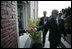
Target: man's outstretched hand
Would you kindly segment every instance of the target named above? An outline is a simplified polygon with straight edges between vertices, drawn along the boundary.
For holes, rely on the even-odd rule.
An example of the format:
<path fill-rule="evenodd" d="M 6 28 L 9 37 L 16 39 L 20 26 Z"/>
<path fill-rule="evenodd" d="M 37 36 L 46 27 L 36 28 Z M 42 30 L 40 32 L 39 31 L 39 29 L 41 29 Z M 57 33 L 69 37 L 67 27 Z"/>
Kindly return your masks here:
<path fill-rule="evenodd" d="M 26 32 L 33 33 L 36 31 L 33 29 L 28 29 L 30 30 L 26 30 Z"/>

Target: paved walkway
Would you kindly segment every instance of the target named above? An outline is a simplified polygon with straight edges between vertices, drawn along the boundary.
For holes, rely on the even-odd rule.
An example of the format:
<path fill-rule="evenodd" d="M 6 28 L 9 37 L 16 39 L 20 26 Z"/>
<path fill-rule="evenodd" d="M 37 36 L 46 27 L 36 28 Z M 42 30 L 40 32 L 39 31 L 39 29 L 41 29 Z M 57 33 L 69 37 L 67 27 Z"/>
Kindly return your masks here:
<path fill-rule="evenodd" d="M 48 40 L 49 36 L 49 31 L 46 36 L 45 44 L 44 48 L 50 48 L 50 44 Z M 67 48 L 71 48 L 71 45 L 66 41 L 64 41 L 63 37 L 61 37 L 61 41 L 63 45 Z M 58 47 L 56 48 L 63 48 L 60 46 Z M 41 37 L 42 39 L 42 36 Z"/>

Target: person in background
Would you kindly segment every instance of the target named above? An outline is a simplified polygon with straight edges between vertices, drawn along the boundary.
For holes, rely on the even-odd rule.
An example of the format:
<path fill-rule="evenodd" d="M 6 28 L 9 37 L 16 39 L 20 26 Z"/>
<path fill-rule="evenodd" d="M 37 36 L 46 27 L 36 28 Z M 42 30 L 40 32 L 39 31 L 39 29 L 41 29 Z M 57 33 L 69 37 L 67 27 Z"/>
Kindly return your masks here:
<path fill-rule="evenodd" d="M 45 11 L 43 11 L 43 17 L 40 18 L 39 26 L 46 24 L 49 18 L 46 16 L 47 12 Z M 46 28 L 42 30 L 43 32 L 43 48 L 45 44 L 45 38 L 48 31 L 48 29 Z"/>
<path fill-rule="evenodd" d="M 62 14 L 63 13 L 59 13 L 59 18 L 61 18 Z"/>

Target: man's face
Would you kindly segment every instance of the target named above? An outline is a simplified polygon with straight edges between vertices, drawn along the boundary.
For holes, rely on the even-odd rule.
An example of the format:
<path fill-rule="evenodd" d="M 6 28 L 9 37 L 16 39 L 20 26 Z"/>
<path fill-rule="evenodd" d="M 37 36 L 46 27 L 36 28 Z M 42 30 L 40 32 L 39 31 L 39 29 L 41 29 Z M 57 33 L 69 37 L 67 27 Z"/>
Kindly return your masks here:
<path fill-rule="evenodd" d="M 63 14 L 59 14 L 59 17 L 63 16 L 61 15 Z"/>
<path fill-rule="evenodd" d="M 52 13 L 51 17 L 52 15 L 52 18 L 56 18 L 57 17 L 55 13 L 55 12 L 52 11 L 51 15 Z"/>
<path fill-rule="evenodd" d="M 46 16 L 46 12 L 43 12 L 43 15 Z"/>

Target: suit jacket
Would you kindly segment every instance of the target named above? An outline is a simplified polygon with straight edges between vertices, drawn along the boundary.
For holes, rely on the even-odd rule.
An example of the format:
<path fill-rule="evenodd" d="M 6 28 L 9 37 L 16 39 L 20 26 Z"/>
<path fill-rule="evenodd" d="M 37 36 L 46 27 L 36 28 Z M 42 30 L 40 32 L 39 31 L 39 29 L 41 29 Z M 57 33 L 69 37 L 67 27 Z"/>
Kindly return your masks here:
<path fill-rule="evenodd" d="M 57 25 L 57 24 L 52 17 L 49 21 L 46 21 L 48 22 L 44 25 L 39 26 L 37 27 L 37 31 L 44 29 L 44 28 L 48 28 L 49 30 L 49 41 L 58 42 L 59 42 L 61 38 L 61 34 L 63 33 L 65 37 L 66 35 L 64 24 L 64 20 L 62 19 L 58 19 L 59 25 Z"/>
<path fill-rule="evenodd" d="M 39 26 L 44 25 L 44 17 L 43 17 L 41 18 L 40 19 Z M 50 21 L 49 20 L 49 17 L 46 17 L 45 21 Z M 44 28 L 44 30 L 48 30 L 48 28 Z M 46 23 L 47 23 L 48 22 L 46 22 Z"/>
<path fill-rule="evenodd" d="M 40 19 L 39 26 L 44 25 L 44 19 L 43 21 L 44 17 L 43 17 L 41 18 Z M 46 21 L 48 21 L 48 17 L 46 17 Z"/>

